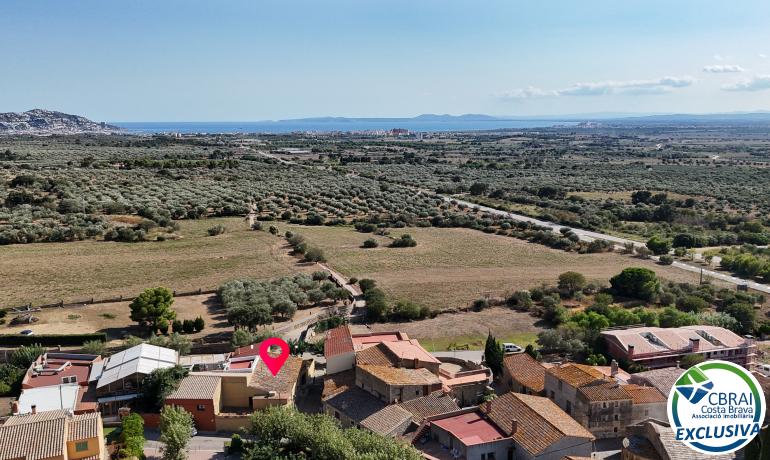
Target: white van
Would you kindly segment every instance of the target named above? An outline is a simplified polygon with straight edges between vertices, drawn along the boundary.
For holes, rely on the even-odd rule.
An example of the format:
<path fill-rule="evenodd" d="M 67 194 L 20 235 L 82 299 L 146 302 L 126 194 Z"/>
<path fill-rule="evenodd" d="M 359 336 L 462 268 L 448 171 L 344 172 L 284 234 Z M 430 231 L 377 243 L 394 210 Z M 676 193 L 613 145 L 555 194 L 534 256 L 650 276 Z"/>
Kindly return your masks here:
<path fill-rule="evenodd" d="M 523 351 L 523 349 L 519 346 L 515 344 L 511 343 L 503 343 L 503 349 L 504 353 L 519 353 Z"/>

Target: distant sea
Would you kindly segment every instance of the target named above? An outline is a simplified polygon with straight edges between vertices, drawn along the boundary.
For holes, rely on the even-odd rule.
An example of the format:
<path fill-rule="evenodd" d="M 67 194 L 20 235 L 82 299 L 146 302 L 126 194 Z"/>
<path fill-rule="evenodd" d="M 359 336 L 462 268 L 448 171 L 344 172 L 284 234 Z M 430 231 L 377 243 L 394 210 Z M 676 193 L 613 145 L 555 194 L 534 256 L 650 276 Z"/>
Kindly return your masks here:
<path fill-rule="evenodd" d="M 552 127 L 557 125 L 568 126 L 576 124 L 575 122 L 562 122 L 550 120 L 463 120 L 441 121 L 415 120 L 384 120 L 301 120 L 246 122 L 109 122 L 133 133 L 146 134 L 163 133 L 270 133 L 315 132 L 352 132 L 388 130 L 396 128 L 401 128 L 416 132 L 482 131 L 487 130 L 536 128 Z"/>

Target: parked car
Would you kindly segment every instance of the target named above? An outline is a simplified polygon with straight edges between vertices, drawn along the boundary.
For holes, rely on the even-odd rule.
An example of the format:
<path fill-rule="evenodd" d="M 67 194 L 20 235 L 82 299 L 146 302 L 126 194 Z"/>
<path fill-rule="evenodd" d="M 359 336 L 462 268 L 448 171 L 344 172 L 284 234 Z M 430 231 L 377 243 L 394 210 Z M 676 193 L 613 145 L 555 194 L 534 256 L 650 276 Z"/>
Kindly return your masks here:
<path fill-rule="evenodd" d="M 523 348 L 515 344 L 511 343 L 503 343 L 503 349 L 504 353 L 518 353 L 523 352 Z"/>
<path fill-rule="evenodd" d="M 30 329 L 25 329 L 20 332 L 21 335 L 29 336 L 35 334 L 33 333 L 35 332 Z"/>

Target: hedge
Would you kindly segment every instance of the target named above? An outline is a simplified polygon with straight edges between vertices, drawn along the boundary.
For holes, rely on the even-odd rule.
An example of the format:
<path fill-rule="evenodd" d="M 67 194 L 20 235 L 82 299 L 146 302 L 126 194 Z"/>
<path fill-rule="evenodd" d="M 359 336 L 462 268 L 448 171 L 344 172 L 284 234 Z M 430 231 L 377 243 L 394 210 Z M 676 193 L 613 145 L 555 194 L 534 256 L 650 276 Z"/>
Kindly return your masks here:
<path fill-rule="evenodd" d="M 86 342 L 95 340 L 103 342 L 107 341 L 106 333 L 101 332 L 99 333 L 75 334 L 66 334 L 58 335 L 52 334 L 30 335 L 28 336 L 16 334 L 0 334 L 0 346 L 16 346 L 38 344 L 44 346 L 55 346 L 59 345 L 66 346 L 78 346 L 82 345 Z"/>

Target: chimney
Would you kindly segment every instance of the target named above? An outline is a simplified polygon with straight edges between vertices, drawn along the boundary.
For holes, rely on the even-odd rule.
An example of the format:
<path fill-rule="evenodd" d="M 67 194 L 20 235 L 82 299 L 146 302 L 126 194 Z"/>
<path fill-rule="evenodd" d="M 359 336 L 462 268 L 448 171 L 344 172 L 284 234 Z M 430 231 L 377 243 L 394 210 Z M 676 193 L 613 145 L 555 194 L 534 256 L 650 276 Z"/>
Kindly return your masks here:
<path fill-rule="evenodd" d="M 616 377 L 618 373 L 618 363 L 614 358 L 611 362 L 610 368 L 611 370 L 611 375 L 612 377 Z"/>
<path fill-rule="evenodd" d="M 678 359 L 676 362 L 676 368 L 679 369 L 680 367 L 680 362 Z"/>
<path fill-rule="evenodd" d="M 414 359 L 413 357 L 413 367 L 414 369 L 418 369 L 419 367 L 419 360 L 416 356 Z"/>
<path fill-rule="evenodd" d="M 33 414 L 33 415 L 37 413 L 37 408 L 36 404 L 32 404 L 31 407 L 31 414 Z"/>
<path fill-rule="evenodd" d="M 514 418 L 511 422 L 511 436 L 512 436 L 517 432 L 518 426 L 518 421 L 515 419 Z"/>
<path fill-rule="evenodd" d="M 19 412 L 19 404 L 18 400 L 15 400 L 11 402 L 11 411 L 12 415 L 17 415 Z"/>
<path fill-rule="evenodd" d="M 634 345 L 630 345 L 629 343 L 628 348 L 628 354 L 629 358 L 634 356 Z"/>
<path fill-rule="evenodd" d="M 698 338 L 690 338 L 691 351 L 694 352 L 699 352 L 700 344 L 700 339 Z"/>

